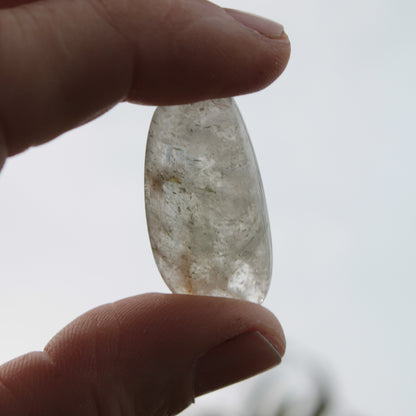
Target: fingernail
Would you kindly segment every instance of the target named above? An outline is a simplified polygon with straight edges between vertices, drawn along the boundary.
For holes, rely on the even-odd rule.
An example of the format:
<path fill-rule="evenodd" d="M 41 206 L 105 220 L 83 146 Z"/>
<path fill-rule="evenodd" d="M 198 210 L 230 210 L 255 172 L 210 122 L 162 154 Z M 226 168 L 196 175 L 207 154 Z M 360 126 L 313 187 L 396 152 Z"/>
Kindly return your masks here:
<path fill-rule="evenodd" d="M 224 9 L 228 14 L 243 25 L 255 30 L 261 34 L 271 39 L 277 39 L 281 38 L 284 34 L 284 29 L 282 25 L 278 23 L 264 18 L 259 16 L 255 15 L 232 9 Z"/>
<path fill-rule="evenodd" d="M 258 332 L 249 332 L 231 339 L 216 347 L 199 359 L 195 371 L 195 397 L 221 388 L 256 375 L 269 369 L 277 365 L 281 362 L 281 357 L 278 352 L 268 340 Z"/>

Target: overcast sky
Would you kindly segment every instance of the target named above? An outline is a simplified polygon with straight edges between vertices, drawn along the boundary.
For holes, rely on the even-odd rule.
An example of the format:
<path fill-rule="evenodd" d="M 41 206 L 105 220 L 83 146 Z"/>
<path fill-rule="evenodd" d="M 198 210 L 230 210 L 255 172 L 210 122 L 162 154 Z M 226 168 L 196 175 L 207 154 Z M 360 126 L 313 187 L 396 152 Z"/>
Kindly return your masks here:
<path fill-rule="evenodd" d="M 415 325 L 416 261 L 416 166 L 415 89 L 416 57 L 415 3 L 409 0 L 351 0 L 345 3 L 327 0 L 257 0 L 221 1 L 221 5 L 265 15 L 284 24 L 292 42 L 292 57 L 286 72 L 275 84 L 262 92 L 237 99 L 255 148 L 263 178 L 272 229 L 275 263 L 272 286 L 265 303 L 280 319 L 288 337 L 288 363 L 300 356 L 315 361 L 331 378 L 341 406 L 363 415 L 412 415 L 416 406 L 416 344 Z M 154 108 L 123 104 L 94 122 L 69 133 L 54 142 L 9 159 L 0 177 L 0 332 L 0 362 L 31 350 L 40 349 L 60 328 L 86 310 L 103 303 L 146 291 L 167 291 L 153 261 L 146 231 L 143 195 L 143 169 L 146 134 Z M 217 405 L 219 396 L 239 403 L 243 386 L 198 400 L 192 412 Z"/>

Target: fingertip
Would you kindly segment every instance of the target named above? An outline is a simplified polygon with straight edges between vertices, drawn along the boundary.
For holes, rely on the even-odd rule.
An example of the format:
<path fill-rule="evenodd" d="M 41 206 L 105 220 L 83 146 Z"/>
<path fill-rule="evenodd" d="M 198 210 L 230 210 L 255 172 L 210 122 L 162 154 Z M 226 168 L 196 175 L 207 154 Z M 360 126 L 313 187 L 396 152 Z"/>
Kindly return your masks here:
<path fill-rule="evenodd" d="M 195 372 L 195 394 L 198 396 L 221 388 L 261 373 L 278 365 L 281 361 L 281 356 L 271 343 L 262 335 L 258 331 L 245 333 L 227 341 L 211 350 L 198 360 Z"/>
<path fill-rule="evenodd" d="M 252 332 L 258 332 L 267 339 L 281 357 L 285 354 L 286 343 L 284 333 L 280 322 L 271 311 L 258 304 L 236 299 L 218 297 L 172 294 L 150 293 L 124 299 L 115 303 L 114 308 L 119 324 L 124 328 L 123 332 L 125 336 L 134 338 L 144 334 L 146 338 L 141 338 L 142 344 L 156 344 L 164 346 L 170 344 L 170 352 L 197 356 L 222 343 L 243 333 Z M 183 340 L 190 340 L 184 348 Z"/>
<path fill-rule="evenodd" d="M 128 99 L 133 102 L 156 105 L 182 104 L 206 99 L 227 97 L 250 93 L 263 89 L 279 77 L 287 65 L 290 55 L 290 42 L 281 25 L 266 19 L 235 10 L 223 9 L 207 2 L 194 2 L 192 6 L 169 18 L 170 30 L 158 34 L 143 45 L 137 58 L 139 60 Z M 266 22 L 262 33 L 260 22 Z"/>

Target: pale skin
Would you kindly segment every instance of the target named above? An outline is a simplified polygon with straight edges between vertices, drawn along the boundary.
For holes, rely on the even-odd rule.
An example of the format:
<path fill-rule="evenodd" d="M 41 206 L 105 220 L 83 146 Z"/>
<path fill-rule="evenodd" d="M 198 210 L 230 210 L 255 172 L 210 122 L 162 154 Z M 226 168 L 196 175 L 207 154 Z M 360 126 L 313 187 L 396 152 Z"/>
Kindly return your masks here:
<path fill-rule="evenodd" d="M 211 98 L 226 97 L 257 91 L 272 83 L 284 70 L 290 55 L 290 45 L 286 35 L 270 22 L 261 22 L 238 12 L 228 11 L 204 0 L 0 0 L 0 168 L 8 158 L 31 147 L 50 141 L 66 131 L 92 120 L 122 101 L 153 105 L 186 103 Z M 0 415 L 17 416 L 102 416 L 173 415 L 187 407 L 197 396 L 251 376 L 278 364 L 285 351 L 285 340 L 280 324 L 273 314 L 261 306 L 238 300 L 196 296 L 145 294 L 98 307 L 73 321 L 49 342 L 43 351 L 30 353 L 0 366 Z"/>

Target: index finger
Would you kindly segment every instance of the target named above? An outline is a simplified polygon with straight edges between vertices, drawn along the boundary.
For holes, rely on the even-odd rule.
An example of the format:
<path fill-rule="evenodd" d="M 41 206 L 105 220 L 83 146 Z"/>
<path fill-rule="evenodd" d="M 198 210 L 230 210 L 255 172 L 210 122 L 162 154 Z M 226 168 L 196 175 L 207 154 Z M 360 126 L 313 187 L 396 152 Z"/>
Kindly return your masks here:
<path fill-rule="evenodd" d="M 221 8 L 205 0 L 125 0 L 86 0 L 80 1 L 34 1 L 11 8 L 0 8 L 0 92 L 0 167 L 2 158 L 16 154 L 31 146 L 45 142 L 74 127 L 93 119 L 122 100 L 147 104 L 175 104 L 248 93 L 263 88 L 280 75 L 287 63 L 290 52 L 290 44 L 280 25 L 254 16 Z"/>

